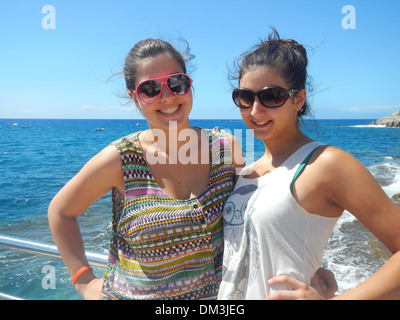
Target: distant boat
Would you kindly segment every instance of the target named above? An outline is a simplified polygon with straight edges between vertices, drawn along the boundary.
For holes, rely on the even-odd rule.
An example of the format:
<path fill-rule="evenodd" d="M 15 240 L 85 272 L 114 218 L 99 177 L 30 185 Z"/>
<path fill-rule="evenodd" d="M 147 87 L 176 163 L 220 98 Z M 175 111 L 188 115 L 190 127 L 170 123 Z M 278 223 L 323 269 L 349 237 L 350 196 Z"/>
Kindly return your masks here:
<path fill-rule="evenodd" d="M 15 127 L 19 125 L 17 123 L 13 123 L 14 128 Z"/>
<path fill-rule="evenodd" d="M 97 128 L 96 131 L 104 131 L 104 128 Z"/>

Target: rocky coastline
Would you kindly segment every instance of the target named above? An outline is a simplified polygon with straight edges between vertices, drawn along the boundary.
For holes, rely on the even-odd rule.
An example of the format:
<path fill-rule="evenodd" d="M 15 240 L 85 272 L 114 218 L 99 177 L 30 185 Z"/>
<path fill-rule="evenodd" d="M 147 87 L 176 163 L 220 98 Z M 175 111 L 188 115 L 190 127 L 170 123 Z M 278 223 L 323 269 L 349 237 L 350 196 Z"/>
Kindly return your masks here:
<path fill-rule="evenodd" d="M 379 126 L 393 127 L 397 127 L 400 128 L 400 110 L 398 111 L 397 111 L 390 116 L 385 116 L 377 120 L 370 123 L 370 125 Z"/>

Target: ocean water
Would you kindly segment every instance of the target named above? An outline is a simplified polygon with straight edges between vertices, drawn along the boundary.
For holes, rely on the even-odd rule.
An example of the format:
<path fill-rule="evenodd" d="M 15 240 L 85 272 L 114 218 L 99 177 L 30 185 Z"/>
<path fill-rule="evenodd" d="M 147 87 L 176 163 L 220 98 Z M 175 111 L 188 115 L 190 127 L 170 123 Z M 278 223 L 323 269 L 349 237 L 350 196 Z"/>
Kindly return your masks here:
<path fill-rule="evenodd" d="M 89 159 L 111 142 L 134 131 L 146 129 L 148 124 L 143 120 L 43 120 L 21 119 L 0 119 L 0 234 L 50 243 L 54 243 L 47 222 L 47 207 L 54 196 L 80 169 Z M 400 206 L 400 129 L 371 127 L 367 125 L 373 120 L 318 120 L 304 123 L 303 130 L 315 140 L 340 147 L 353 155 L 368 168 L 388 195 Z M 347 290 L 371 275 L 391 256 L 380 242 L 351 215 L 346 211 L 337 224 L 326 248 L 322 265 L 334 272 L 339 285 L 339 293 Z M 42 257 L 0 248 L 0 293 L 16 296 L 25 299 L 81 299 L 70 283 L 70 278 L 62 261 L 57 259 Z M 79 219 L 86 250 L 107 254 L 111 223 L 111 210 L 110 195 L 106 195 L 82 215 Z M 260 142 L 254 141 L 254 149 L 246 139 L 246 132 L 241 120 L 192 120 L 192 125 L 207 128 L 218 127 L 229 130 L 233 133 L 235 129 L 242 129 L 244 149 L 248 146 L 247 157 L 248 161 L 256 160 L 262 155 L 263 147 Z M 55 271 L 55 288 L 46 286 L 46 270 L 50 265 Z M 100 278 L 104 270 L 96 267 L 95 272 Z"/>

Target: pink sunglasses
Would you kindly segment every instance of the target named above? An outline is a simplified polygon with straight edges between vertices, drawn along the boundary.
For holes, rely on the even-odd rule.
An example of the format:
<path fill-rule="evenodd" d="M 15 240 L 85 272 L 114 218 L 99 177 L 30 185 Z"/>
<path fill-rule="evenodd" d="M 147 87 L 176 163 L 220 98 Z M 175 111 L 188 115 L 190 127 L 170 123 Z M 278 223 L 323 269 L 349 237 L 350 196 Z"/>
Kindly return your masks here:
<path fill-rule="evenodd" d="M 162 88 L 164 84 L 172 94 L 178 96 L 183 96 L 187 94 L 190 90 L 192 85 L 193 80 L 187 75 L 183 73 L 179 73 L 168 76 L 156 78 L 143 81 L 137 86 L 136 90 L 131 90 L 142 102 L 147 103 L 152 103 L 159 99 L 162 93 Z M 162 81 L 160 80 L 165 79 Z"/>

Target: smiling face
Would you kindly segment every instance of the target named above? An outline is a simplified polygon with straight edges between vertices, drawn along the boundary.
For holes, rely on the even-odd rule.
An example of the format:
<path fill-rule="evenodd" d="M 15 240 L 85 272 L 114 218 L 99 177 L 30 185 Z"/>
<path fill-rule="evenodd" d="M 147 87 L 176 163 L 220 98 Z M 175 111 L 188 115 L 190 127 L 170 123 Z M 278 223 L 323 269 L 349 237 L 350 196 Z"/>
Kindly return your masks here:
<path fill-rule="evenodd" d="M 152 103 L 145 103 L 140 100 L 131 92 L 127 92 L 135 102 L 136 106 L 141 110 L 143 115 L 148 122 L 150 128 L 154 129 L 156 128 L 164 130 L 168 130 L 170 121 L 173 121 L 177 123 L 178 129 L 186 128 L 190 127 L 188 118 L 192 108 L 193 100 L 191 91 L 183 96 L 178 96 L 174 95 L 163 85 L 161 95 L 159 99 Z M 142 82 L 150 79 L 166 77 L 172 74 L 183 73 L 184 71 L 178 62 L 168 54 L 161 54 L 154 57 L 143 59 L 137 69 L 135 88 Z M 165 79 L 159 79 L 162 81 Z"/>
<path fill-rule="evenodd" d="M 275 108 L 270 108 L 264 107 L 256 97 L 252 106 L 246 109 L 240 109 L 242 118 L 247 127 L 254 130 L 255 137 L 264 140 L 279 137 L 281 137 L 297 130 L 297 120 L 298 112 L 304 104 L 306 94 L 306 90 L 301 90 L 296 96 L 287 100 L 281 107 Z M 262 66 L 245 72 L 240 80 L 240 87 L 247 88 L 255 92 L 267 86 L 278 86 L 287 89 L 292 89 L 287 86 L 279 72 L 275 69 L 270 67 Z"/>

